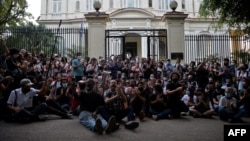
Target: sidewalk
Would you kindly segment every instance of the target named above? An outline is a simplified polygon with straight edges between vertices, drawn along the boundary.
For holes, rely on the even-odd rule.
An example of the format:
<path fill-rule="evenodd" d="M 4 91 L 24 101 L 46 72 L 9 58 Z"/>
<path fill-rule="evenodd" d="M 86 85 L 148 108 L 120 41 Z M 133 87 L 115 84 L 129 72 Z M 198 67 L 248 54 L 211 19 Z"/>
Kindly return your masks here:
<path fill-rule="evenodd" d="M 214 117 L 214 119 L 207 119 L 195 118 L 188 116 L 178 119 L 166 120 L 154 121 L 151 119 L 147 118 L 144 122 L 140 122 L 140 126 L 136 130 L 132 131 L 125 129 L 123 125 L 121 125 L 119 130 L 115 132 L 108 135 L 98 135 L 87 129 L 79 123 L 77 117 L 75 117 L 71 120 L 58 119 L 58 117 L 49 117 L 49 120 L 42 122 L 24 124 L 16 123 L 6 123 L 0 120 L 0 141 L 66 141 L 96 141 L 100 140 L 129 141 L 181 141 L 223 141 L 223 129 L 224 125 L 229 124 L 218 119 L 218 117 Z M 248 123 L 237 123 L 237 125 L 247 124 L 250 125 L 250 118 L 243 118 Z"/>

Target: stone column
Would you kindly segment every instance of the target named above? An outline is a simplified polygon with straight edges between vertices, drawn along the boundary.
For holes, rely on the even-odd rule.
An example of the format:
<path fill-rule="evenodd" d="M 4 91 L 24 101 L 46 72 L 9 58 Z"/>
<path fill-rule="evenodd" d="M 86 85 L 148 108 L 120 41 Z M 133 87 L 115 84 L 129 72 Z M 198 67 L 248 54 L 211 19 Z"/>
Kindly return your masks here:
<path fill-rule="evenodd" d="M 172 60 L 171 61 L 175 60 L 177 57 L 181 57 L 182 59 L 182 63 L 186 62 L 185 61 L 185 43 L 184 34 L 185 36 L 184 29 L 184 21 L 186 17 L 187 19 L 188 14 L 184 14 L 183 12 L 178 12 L 175 11 L 171 12 L 167 12 L 167 13 L 163 15 L 162 20 L 166 23 L 168 43 L 168 58 Z"/>
<path fill-rule="evenodd" d="M 87 21 L 88 25 L 88 56 L 98 58 L 99 56 L 103 56 L 104 58 L 105 52 L 105 36 L 106 24 L 109 20 L 109 15 L 101 12 L 98 15 L 96 12 L 92 12 L 84 15 Z"/>

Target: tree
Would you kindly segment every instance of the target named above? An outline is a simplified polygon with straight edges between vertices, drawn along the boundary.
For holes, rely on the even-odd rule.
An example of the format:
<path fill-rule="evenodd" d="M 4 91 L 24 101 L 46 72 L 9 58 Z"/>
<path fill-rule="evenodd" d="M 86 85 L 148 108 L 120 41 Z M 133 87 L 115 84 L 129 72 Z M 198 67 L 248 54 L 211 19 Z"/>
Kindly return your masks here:
<path fill-rule="evenodd" d="M 206 18 L 211 17 L 218 19 L 217 29 L 218 28 L 219 28 L 224 24 L 228 25 L 229 28 L 232 28 L 245 31 L 245 33 L 250 33 L 250 12 L 249 8 L 250 4 L 249 0 L 203 0 L 203 1 L 200 6 L 199 12 L 201 16 Z"/>
<path fill-rule="evenodd" d="M 19 25 L 22 23 L 23 23 L 27 20 L 24 18 L 28 17 L 32 17 L 30 13 L 26 12 L 27 5 L 27 1 L 25 0 L 0 0 L 0 28 L 7 27 L 5 26 L 11 27 Z"/>
<path fill-rule="evenodd" d="M 33 24 L 35 23 L 29 22 L 25 24 L 21 24 L 20 26 L 13 28 L 8 28 L 9 32 L 9 34 L 6 38 L 8 47 L 14 47 L 20 49 L 25 49 L 31 51 L 31 46 L 35 45 L 36 46 L 35 49 L 36 54 L 38 54 L 42 49 L 46 54 L 50 55 L 55 42 L 54 40 L 55 38 L 55 34 L 54 30 L 50 29 L 46 29 L 46 28 L 43 24 L 35 25 Z"/>

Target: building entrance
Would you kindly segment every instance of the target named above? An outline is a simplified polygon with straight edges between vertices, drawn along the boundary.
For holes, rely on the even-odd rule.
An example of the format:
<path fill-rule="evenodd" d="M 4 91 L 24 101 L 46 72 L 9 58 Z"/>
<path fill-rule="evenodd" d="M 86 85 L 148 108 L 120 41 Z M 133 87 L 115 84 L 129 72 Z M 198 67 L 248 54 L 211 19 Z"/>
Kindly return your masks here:
<path fill-rule="evenodd" d="M 156 60 L 160 60 L 168 58 L 167 47 L 167 30 L 165 29 L 132 29 L 128 30 L 106 30 L 105 33 L 105 57 L 108 58 L 112 55 L 119 56 L 120 56 L 124 59 L 129 57 L 134 58 L 138 57 L 141 58 L 150 58 Z"/>

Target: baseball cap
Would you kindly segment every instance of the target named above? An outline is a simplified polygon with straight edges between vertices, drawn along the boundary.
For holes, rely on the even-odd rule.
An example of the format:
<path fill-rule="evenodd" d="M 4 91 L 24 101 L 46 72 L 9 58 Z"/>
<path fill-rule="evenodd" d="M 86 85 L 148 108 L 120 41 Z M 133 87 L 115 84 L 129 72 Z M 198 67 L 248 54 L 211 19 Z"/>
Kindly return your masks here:
<path fill-rule="evenodd" d="M 35 83 L 32 83 L 30 79 L 25 79 L 27 78 L 23 79 L 20 81 L 20 85 L 23 86 L 31 86 Z"/>

